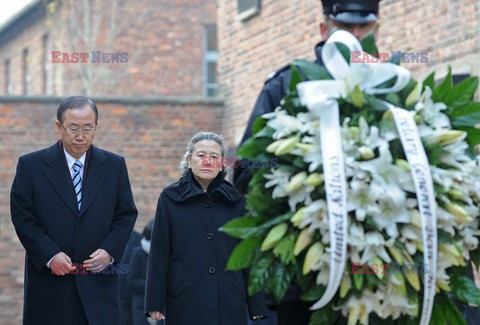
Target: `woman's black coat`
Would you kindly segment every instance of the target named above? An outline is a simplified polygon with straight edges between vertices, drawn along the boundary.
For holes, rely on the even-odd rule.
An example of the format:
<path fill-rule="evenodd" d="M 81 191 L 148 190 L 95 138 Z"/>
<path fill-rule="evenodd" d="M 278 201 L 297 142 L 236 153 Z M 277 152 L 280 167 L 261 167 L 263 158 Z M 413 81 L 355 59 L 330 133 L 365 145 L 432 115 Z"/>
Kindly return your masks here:
<path fill-rule="evenodd" d="M 169 186 L 161 193 L 158 203 L 153 231 L 148 265 L 145 306 L 147 311 L 164 311 L 167 325 L 176 325 L 180 324 L 245 325 L 247 321 L 247 303 L 249 317 L 266 314 L 262 295 L 248 296 L 247 291 L 248 281 L 246 271 L 225 271 L 228 259 L 238 240 L 217 230 L 232 218 L 244 215 L 244 200 L 233 186 L 220 175 L 209 185 L 208 193 L 204 192 L 189 170 L 183 178 Z"/>

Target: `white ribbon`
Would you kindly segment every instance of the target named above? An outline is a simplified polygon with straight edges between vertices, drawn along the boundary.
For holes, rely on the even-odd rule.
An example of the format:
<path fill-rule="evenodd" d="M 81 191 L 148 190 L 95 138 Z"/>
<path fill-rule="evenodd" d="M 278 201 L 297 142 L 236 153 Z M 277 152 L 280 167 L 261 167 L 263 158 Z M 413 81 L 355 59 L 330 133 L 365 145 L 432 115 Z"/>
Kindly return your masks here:
<path fill-rule="evenodd" d="M 326 305 L 334 296 L 341 282 L 346 261 L 347 229 L 348 224 L 346 198 L 346 183 L 342 145 L 340 132 L 339 109 L 337 99 L 342 93 L 341 82 L 334 80 L 304 83 L 297 85 L 300 99 L 319 119 L 319 134 L 321 142 L 323 169 L 328 209 L 330 241 L 330 262 L 329 279 L 326 290 L 320 300 L 313 305 L 310 309 L 318 309 Z"/>
<path fill-rule="evenodd" d="M 344 58 L 335 43 L 342 43 L 351 51 L 360 51 L 361 58 L 370 58 L 369 53 L 364 53 L 358 40 L 350 33 L 339 30 L 332 35 L 323 47 L 321 55 L 325 66 L 334 79 L 303 82 L 298 84 L 297 88 L 301 103 L 320 119 L 319 131 L 320 135 L 330 230 L 330 247 L 331 251 L 329 277 L 327 287 L 322 297 L 310 309 L 317 309 L 322 308 L 332 299 L 339 287 L 343 274 L 347 257 L 346 251 L 347 233 L 346 184 L 343 161 L 343 153 L 340 132 L 339 110 L 337 98 L 342 97 L 349 93 L 357 86 L 366 94 L 382 94 L 399 91 L 405 87 L 411 78 L 408 70 L 390 63 L 359 63 L 349 64 Z M 434 210 L 434 202 L 433 189 L 424 184 L 431 184 L 431 177 L 428 162 L 421 142 L 418 137 L 417 149 L 420 156 L 408 156 L 409 146 L 402 141 L 403 146 L 412 165 L 412 173 L 415 181 L 422 220 L 422 228 L 424 244 L 424 259 L 430 263 L 429 272 L 436 263 L 436 228 Z M 424 299 L 421 324 L 428 324 L 430 318 L 435 290 L 435 271 L 431 271 L 425 278 Z M 389 88 L 376 88 L 380 85 L 396 76 L 395 84 Z M 412 128 L 419 134 L 414 123 Z M 400 133 L 407 134 L 399 128 Z M 403 113 L 395 113 L 403 117 Z"/>
<path fill-rule="evenodd" d="M 409 163 L 416 190 L 417 201 L 422 222 L 422 236 L 424 249 L 423 254 L 424 260 L 428 266 L 428 271 L 424 275 L 424 294 L 421 320 L 419 325 L 428 325 L 429 323 L 433 306 L 436 286 L 437 244 L 436 209 L 435 195 L 431 173 L 428 160 L 413 116 L 407 110 L 399 108 L 391 107 L 393 114 L 405 154 Z"/>
<path fill-rule="evenodd" d="M 354 86 L 358 85 L 362 91 L 368 94 L 382 94 L 400 91 L 407 85 L 410 79 L 410 72 L 404 68 L 391 63 L 381 63 L 378 59 L 376 63 L 348 63 L 338 49 L 336 43 L 342 43 L 351 51 L 360 51 L 361 58 L 369 58 L 368 62 L 374 61 L 371 55 L 363 51 L 360 42 L 349 32 L 338 30 L 332 35 L 324 45 L 321 54 L 323 63 L 334 79 L 339 80 L 345 80 L 347 88 L 347 93 L 350 93 Z M 375 88 L 394 77 L 397 78 L 395 84 L 389 88 Z"/>

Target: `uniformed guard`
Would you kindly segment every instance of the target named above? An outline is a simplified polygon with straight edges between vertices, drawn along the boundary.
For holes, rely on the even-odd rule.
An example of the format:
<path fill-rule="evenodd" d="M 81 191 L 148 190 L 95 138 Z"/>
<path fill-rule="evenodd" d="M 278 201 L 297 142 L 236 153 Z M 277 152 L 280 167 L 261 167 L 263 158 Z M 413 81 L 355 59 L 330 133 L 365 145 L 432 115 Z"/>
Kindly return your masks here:
<path fill-rule="evenodd" d="M 328 38 L 335 30 L 339 29 L 348 31 L 360 40 L 366 35 L 376 28 L 377 24 L 379 8 L 379 0 L 322 0 L 324 16 L 323 22 L 320 25 L 320 31 L 323 41 L 315 46 L 316 63 L 322 66 L 321 51 L 323 46 Z M 248 139 L 252 134 L 252 126 L 255 119 L 265 113 L 272 112 L 280 103 L 287 91 L 290 81 L 290 63 L 271 75 L 266 82 L 258 97 L 248 123 L 247 127 L 240 145 Z M 301 291 L 298 287 L 292 286 L 289 290 L 280 304 L 273 306 L 278 315 L 278 325 L 288 325 L 292 324 L 299 325 L 308 324 L 311 313 L 309 309 L 309 305 L 300 300 L 300 295 Z M 238 190 L 242 193 L 246 192 L 251 175 L 248 169 L 242 169 L 240 163 L 234 170 L 234 183 Z"/>
<path fill-rule="evenodd" d="M 333 21 L 348 24 L 363 24 L 378 21 L 379 1 L 360 1 L 338 0 L 323 0 L 323 11 L 325 16 Z"/>
<path fill-rule="evenodd" d="M 315 46 L 316 63 L 322 66 L 321 51 L 323 46 L 330 35 L 335 31 L 339 29 L 348 31 L 360 40 L 373 30 L 377 28 L 377 24 L 380 0 L 322 0 L 324 18 L 320 25 L 320 33 L 323 41 Z M 246 130 L 242 139 L 240 145 L 248 139 L 252 134 L 252 126 L 255 119 L 265 113 L 272 112 L 279 105 L 281 100 L 285 95 L 289 85 L 290 79 L 290 63 L 270 75 L 258 97 L 248 123 Z M 234 168 L 234 182 L 237 188 L 241 193 L 245 193 L 251 177 L 248 169 Z"/>

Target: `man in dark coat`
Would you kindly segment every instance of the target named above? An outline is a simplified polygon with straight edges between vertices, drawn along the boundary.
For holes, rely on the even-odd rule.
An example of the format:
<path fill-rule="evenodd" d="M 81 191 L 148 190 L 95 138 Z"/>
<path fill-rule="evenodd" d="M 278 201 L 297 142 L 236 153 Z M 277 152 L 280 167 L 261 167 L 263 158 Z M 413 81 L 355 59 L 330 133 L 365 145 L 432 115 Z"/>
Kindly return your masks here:
<path fill-rule="evenodd" d="M 141 237 L 140 246 L 134 247 L 129 261 L 128 284 L 128 290 L 131 294 L 132 298 L 130 308 L 132 315 L 132 319 L 129 325 L 149 325 L 147 318 L 144 313 L 145 291 L 146 276 L 147 272 L 148 256 L 150 248 L 151 239 L 151 235 L 153 227 L 153 219 L 148 222 L 143 231 Z"/>
<path fill-rule="evenodd" d="M 377 27 L 379 0 L 322 0 L 324 19 L 320 26 L 320 31 L 323 41 L 315 46 L 316 63 L 323 66 L 321 52 L 325 42 L 333 32 L 339 29 L 347 30 L 360 40 Z M 281 101 L 286 94 L 289 86 L 291 73 L 289 64 L 270 76 L 263 87 L 258 97 L 250 117 L 246 130 L 239 146 L 251 137 L 253 124 L 258 117 L 266 113 L 272 112 L 279 106 Z M 308 324 L 310 319 L 309 304 L 300 301 L 299 297 L 301 293 L 298 287 L 292 286 L 280 304 L 275 304 L 272 297 L 269 305 L 278 312 L 278 325 L 295 325 Z M 240 161 L 234 171 L 234 183 L 239 192 L 243 194 L 247 192 L 249 183 L 251 179 L 251 174 L 247 168 L 240 168 L 242 164 Z M 298 71 L 304 78 L 301 68 L 297 67 Z"/>
<path fill-rule="evenodd" d="M 120 263 L 123 265 L 128 265 L 129 273 L 120 273 L 118 277 L 119 287 L 120 313 L 120 325 L 133 325 L 132 302 L 132 293 L 128 285 L 128 278 L 132 265 L 129 263 L 134 249 L 140 246 L 140 243 L 142 236 L 140 233 L 135 230 L 133 230 L 127 243 L 122 259 Z M 143 306 L 142 308 L 142 315 L 143 313 Z"/>
<path fill-rule="evenodd" d="M 23 324 L 94 325 L 119 324 L 119 312 L 117 273 L 124 271 L 118 265 L 137 216 L 137 210 L 134 203 L 124 158 L 91 145 L 99 117 L 95 103 L 86 97 L 68 97 L 58 106 L 56 126 L 62 139 L 50 147 L 20 157 L 11 192 L 11 218 L 18 236 L 26 251 L 25 268 L 24 309 Z"/>
<path fill-rule="evenodd" d="M 211 132 L 201 132 L 192 138 L 187 155 L 190 168 L 184 168 L 184 177 L 163 190 L 158 202 L 153 230 L 147 273 L 146 298 L 145 302 L 146 314 L 155 319 L 165 319 L 165 324 L 172 325 L 247 325 L 247 305 L 250 318 L 259 319 L 266 315 L 263 299 L 263 295 L 248 296 L 247 290 L 248 282 L 246 271 L 226 271 L 227 261 L 238 240 L 218 230 L 222 226 L 230 220 L 244 214 L 244 201 L 232 184 L 225 180 L 223 171 L 207 162 L 203 164 L 203 159 L 213 159 L 217 161 L 224 157 L 223 139 Z"/>

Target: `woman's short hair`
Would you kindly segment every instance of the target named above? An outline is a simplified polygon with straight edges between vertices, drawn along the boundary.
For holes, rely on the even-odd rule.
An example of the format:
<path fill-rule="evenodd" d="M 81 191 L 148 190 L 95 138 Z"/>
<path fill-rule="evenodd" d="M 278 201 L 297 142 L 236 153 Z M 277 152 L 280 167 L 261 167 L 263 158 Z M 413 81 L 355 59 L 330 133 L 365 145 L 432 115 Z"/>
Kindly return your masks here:
<path fill-rule="evenodd" d="M 188 159 L 192 156 L 194 147 L 195 144 L 203 140 L 210 140 L 214 141 L 220 145 L 221 149 L 221 159 L 220 164 L 226 155 L 228 150 L 224 142 L 223 136 L 213 132 L 203 131 L 194 135 L 189 141 L 187 145 L 187 149 L 180 164 L 180 169 L 182 173 L 182 176 L 185 176 L 189 170 Z M 220 171 L 225 178 L 227 172 L 227 168 L 222 167 Z"/>

